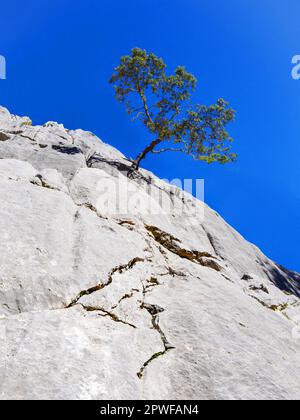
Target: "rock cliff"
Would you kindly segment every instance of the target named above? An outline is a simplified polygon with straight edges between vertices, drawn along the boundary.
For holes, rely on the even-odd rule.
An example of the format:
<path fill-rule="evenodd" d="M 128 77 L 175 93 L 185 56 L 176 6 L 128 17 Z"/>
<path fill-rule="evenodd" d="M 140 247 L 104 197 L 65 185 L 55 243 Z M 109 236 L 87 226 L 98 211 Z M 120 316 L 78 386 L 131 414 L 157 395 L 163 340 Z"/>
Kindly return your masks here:
<path fill-rule="evenodd" d="M 188 194 L 143 170 L 138 174 L 130 173 L 130 162 L 119 152 L 90 133 L 79 130 L 71 131 L 52 121 L 42 126 L 32 126 L 30 119 L 13 116 L 5 108 L 0 108 L 0 337 L 0 399 L 300 399 L 300 276 L 283 268 L 269 259 L 256 247 L 245 240 L 214 211 Z"/>

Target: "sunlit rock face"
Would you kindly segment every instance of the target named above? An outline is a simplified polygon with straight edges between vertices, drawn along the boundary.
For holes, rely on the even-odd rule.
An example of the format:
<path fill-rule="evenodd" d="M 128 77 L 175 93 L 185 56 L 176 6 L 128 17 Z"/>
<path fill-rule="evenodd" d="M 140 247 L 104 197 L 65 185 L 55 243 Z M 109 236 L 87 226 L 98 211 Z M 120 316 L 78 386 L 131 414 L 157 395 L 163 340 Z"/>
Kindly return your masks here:
<path fill-rule="evenodd" d="M 81 130 L 71 131 L 54 122 L 32 127 L 30 119 L 13 116 L 5 108 L 0 108 L 0 340 L 0 399 L 300 399 L 300 277 L 269 260 L 262 252 L 243 238 L 214 211 L 187 193 L 164 182 L 145 170 L 135 173 L 130 170 L 130 162 L 119 152 L 90 133 Z"/>

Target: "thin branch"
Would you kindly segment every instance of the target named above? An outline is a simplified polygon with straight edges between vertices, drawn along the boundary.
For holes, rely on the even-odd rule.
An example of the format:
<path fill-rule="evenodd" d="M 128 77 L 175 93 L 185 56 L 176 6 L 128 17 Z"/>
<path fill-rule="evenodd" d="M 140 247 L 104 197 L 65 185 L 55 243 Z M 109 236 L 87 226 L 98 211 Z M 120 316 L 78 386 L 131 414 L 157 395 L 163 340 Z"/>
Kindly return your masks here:
<path fill-rule="evenodd" d="M 144 115 L 144 112 L 140 112 L 136 114 L 132 119 L 132 121 L 133 121 L 137 120 L 140 116 Z"/>
<path fill-rule="evenodd" d="M 144 91 L 139 88 L 138 87 L 138 92 L 140 95 L 143 103 L 143 107 L 146 115 L 150 123 L 153 124 L 153 121 L 151 116 L 149 110 L 147 103 L 147 100 Z"/>
<path fill-rule="evenodd" d="M 144 106 L 137 108 L 133 108 L 131 111 L 131 113 L 133 113 L 141 111 L 145 111 L 145 110 Z M 148 106 L 148 108 L 149 110 L 155 107 L 156 104 L 152 104 L 154 105 Z"/>
<path fill-rule="evenodd" d="M 177 98 L 175 101 L 175 108 L 176 110 L 170 119 L 170 121 L 173 121 L 181 112 L 181 110 L 179 105 L 179 101 Z"/>
<path fill-rule="evenodd" d="M 150 153 L 157 154 L 158 154 L 166 152 L 180 152 L 185 153 L 187 152 L 183 149 L 169 148 L 162 148 L 164 149 L 156 150 L 152 150 L 152 152 Z"/>

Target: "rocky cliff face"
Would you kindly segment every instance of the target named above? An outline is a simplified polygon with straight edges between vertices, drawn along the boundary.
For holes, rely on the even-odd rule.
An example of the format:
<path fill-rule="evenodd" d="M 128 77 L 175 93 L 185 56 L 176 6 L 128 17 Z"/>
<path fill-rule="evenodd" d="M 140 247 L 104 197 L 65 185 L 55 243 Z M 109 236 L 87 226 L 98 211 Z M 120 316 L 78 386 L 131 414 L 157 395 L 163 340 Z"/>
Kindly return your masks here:
<path fill-rule="evenodd" d="M 254 399 L 267 398 L 298 399 L 300 395 L 300 341 L 299 334 L 300 312 L 300 276 L 275 264 L 233 230 L 218 214 L 189 195 L 165 183 L 146 171 L 128 176 L 129 162 L 121 153 L 102 142 L 92 134 L 81 130 L 70 131 L 55 123 L 32 127 L 29 119 L 16 117 L 1 107 L 0 112 L 0 330 L 0 399 L 7 399 Z M 131 193 L 131 210 L 113 208 L 117 196 L 121 207 L 126 202 L 125 189 Z"/>

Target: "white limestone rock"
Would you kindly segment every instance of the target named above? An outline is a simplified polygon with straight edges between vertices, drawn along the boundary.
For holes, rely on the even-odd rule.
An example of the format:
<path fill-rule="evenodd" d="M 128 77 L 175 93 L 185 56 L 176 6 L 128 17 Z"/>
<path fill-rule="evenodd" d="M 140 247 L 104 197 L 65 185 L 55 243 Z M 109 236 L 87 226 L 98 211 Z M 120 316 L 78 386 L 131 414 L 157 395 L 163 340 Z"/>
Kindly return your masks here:
<path fill-rule="evenodd" d="M 30 126 L 30 119 L 13 116 L 5 108 L 0 108 L 0 341 L 0 399 L 300 399 L 300 276 L 274 263 L 233 229 L 214 211 L 188 194 L 160 180 L 148 171 L 130 173 L 130 161 L 119 152 L 90 133 L 79 130 L 68 131 L 63 125 L 51 122 L 41 126 Z"/>

